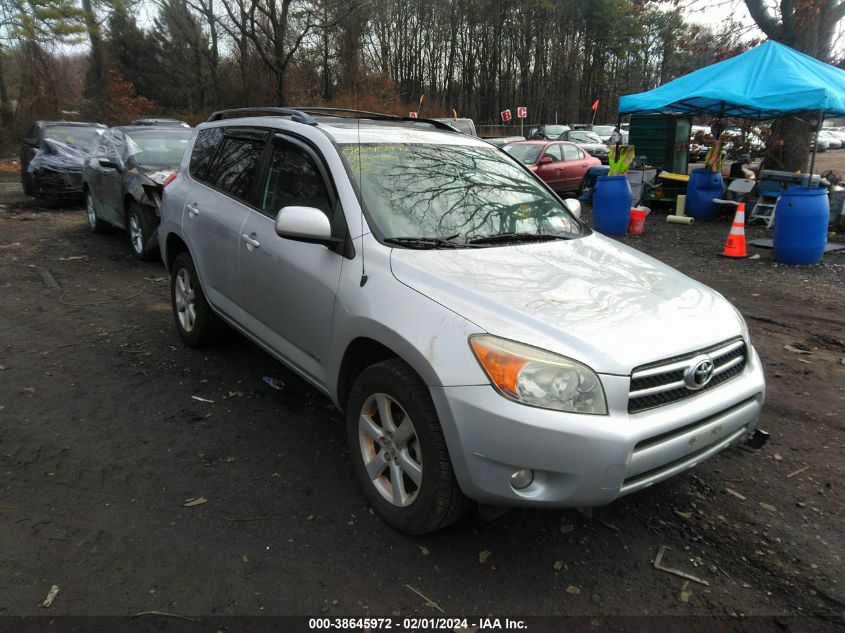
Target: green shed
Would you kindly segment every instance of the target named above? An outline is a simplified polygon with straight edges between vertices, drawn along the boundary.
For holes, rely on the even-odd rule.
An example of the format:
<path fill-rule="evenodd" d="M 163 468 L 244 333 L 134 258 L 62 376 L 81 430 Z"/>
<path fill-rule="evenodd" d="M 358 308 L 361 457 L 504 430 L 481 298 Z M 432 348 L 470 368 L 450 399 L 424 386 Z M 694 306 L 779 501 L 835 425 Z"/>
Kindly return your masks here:
<path fill-rule="evenodd" d="M 653 166 L 669 172 L 686 174 L 688 169 L 689 155 L 689 143 L 691 131 L 691 120 L 687 117 L 683 117 L 668 115 L 631 115 L 629 131 L 629 144 L 634 145 L 636 156 L 646 156 L 648 163 Z"/>

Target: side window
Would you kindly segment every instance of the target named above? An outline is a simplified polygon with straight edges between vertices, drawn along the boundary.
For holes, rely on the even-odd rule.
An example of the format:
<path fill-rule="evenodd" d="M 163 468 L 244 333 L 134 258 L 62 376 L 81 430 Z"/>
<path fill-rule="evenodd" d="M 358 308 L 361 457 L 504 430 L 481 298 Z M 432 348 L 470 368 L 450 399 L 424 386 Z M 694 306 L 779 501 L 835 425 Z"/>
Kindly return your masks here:
<path fill-rule="evenodd" d="M 189 173 L 194 179 L 202 181 L 207 181 L 209 177 L 209 167 L 216 148 L 223 136 L 223 128 L 211 128 L 198 131 L 193 147 L 189 165 Z"/>
<path fill-rule="evenodd" d="M 261 155 L 265 145 L 265 141 L 249 137 L 224 136 L 221 142 L 212 165 L 209 169 L 208 183 L 236 198 L 243 200 L 248 200 L 257 173 Z"/>
<path fill-rule="evenodd" d="M 262 193 L 260 207 L 269 214 L 274 215 L 282 208 L 288 206 L 304 206 L 318 208 L 332 218 L 332 204 L 321 173 L 309 155 L 301 149 L 287 144 L 281 144 L 274 147 Z"/>
<path fill-rule="evenodd" d="M 553 144 L 548 146 L 545 152 L 544 156 L 551 156 L 556 162 L 563 160 L 561 153 L 561 144 Z"/>
<path fill-rule="evenodd" d="M 580 151 L 576 146 L 572 145 L 564 145 L 563 148 L 564 155 L 564 159 L 568 161 L 573 160 L 577 160 L 583 157 L 582 153 Z"/>

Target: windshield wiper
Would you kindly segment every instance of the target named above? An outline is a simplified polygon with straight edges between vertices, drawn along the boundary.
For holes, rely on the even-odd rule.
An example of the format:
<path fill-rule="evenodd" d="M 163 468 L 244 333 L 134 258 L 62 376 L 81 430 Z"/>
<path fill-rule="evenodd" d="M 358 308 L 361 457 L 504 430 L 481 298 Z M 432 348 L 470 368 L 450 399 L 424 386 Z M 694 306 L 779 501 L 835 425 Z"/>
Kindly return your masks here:
<path fill-rule="evenodd" d="M 442 248 L 463 248 L 471 246 L 467 243 L 462 243 L 451 241 L 460 236 L 458 233 L 453 235 L 444 237 L 434 237 L 418 236 L 420 237 L 405 236 L 386 238 L 383 241 L 390 244 L 395 244 L 409 248 L 425 249 Z"/>
<path fill-rule="evenodd" d="M 500 242 L 519 242 L 565 240 L 573 239 L 569 236 L 555 234 L 541 233 L 515 232 L 484 236 L 472 237 L 467 238 L 467 244 L 478 244 Z"/>

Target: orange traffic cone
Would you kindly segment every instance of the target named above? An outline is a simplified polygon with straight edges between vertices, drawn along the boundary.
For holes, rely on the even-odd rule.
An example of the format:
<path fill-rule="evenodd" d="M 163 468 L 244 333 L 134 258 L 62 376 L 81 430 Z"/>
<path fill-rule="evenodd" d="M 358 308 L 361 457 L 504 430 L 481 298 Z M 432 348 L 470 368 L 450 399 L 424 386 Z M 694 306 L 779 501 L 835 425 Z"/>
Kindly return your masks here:
<path fill-rule="evenodd" d="M 745 203 L 738 203 L 736 214 L 731 227 L 722 256 L 734 258 L 742 258 L 747 257 L 746 243 L 744 225 L 745 227 Z"/>

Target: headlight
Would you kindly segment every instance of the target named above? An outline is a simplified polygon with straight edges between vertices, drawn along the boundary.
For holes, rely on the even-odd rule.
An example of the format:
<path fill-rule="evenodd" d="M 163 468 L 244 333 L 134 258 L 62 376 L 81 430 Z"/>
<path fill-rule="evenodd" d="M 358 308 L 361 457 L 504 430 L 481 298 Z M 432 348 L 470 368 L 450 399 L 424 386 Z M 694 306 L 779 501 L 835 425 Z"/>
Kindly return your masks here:
<path fill-rule="evenodd" d="M 494 386 L 504 396 L 519 403 L 548 409 L 589 414 L 607 414 L 607 406 L 602 385 L 596 373 L 581 363 L 537 348 L 489 335 L 476 335 L 469 338 L 470 346 L 477 359 Z"/>

